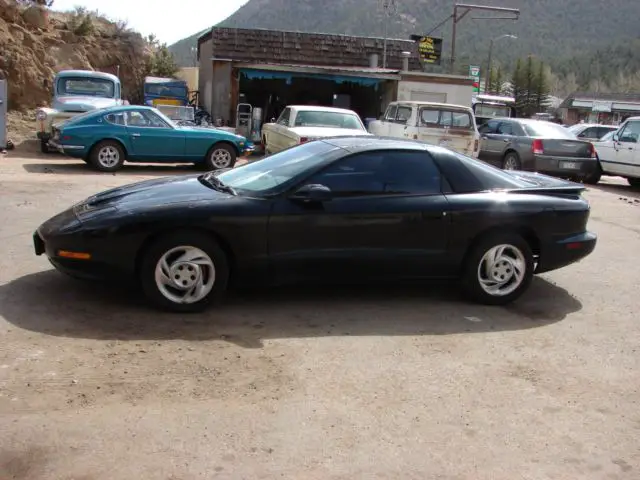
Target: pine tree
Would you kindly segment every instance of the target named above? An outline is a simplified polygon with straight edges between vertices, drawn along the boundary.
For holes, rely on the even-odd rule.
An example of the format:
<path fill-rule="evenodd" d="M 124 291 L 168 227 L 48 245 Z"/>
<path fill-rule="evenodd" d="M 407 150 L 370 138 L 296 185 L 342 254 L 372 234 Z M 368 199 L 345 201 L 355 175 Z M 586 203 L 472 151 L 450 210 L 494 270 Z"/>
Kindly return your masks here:
<path fill-rule="evenodd" d="M 543 62 L 539 62 L 537 75 L 535 81 L 535 113 L 543 112 L 548 106 L 550 102 L 549 95 L 549 83 L 546 74 L 545 67 Z"/>
<path fill-rule="evenodd" d="M 532 116 L 536 107 L 535 89 L 536 83 L 536 72 L 533 58 L 530 54 L 528 57 L 524 75 L 525 81 L 525 101 L 524 116 L 528 118 Z"/>
<path fill-rule="evenodd" d="M 491 93 L 498 95 L 502 94 L 503 90 L 503 83 L 504 81 L 502 71 L 499 65 L 496 71 L 492 69 L 491 76 L 491 82 L 489 86 Z"/>
<path fill-rule="evenodd" d="M 517 116 L 521 117 L 525 115 L 527 107 L 526 100 L 527 91 L 526 90 L 526 77 L 523 75 L 526 73 L 522 67 L 522 63 L 521 59 L 517 59 L 516 66 L 511 79 L 511 94 L 515 99 L 515 104 Z"/>

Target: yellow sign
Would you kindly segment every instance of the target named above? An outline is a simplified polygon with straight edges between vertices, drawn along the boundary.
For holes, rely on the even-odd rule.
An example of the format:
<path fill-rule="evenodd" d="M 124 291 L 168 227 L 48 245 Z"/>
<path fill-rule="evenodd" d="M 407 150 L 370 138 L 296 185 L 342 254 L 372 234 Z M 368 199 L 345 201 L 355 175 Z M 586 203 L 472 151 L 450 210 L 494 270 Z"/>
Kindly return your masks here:
<path fill-rule="evenodd" d="M 427 36 L 419 37 L 418 44 L 418 50 L 421 61 L 428 64 L 440 64 L 441 53 L 442 49 L 442 39 Z"/>
<path fill-rule="evenodd" d="M 175 99 L 164 98 L 160 98 L 158 99 L 154 99 L 153 102 L 153 106 L 155 107 L 159 105 L 167 105 L 178 106 L 182 105 L 182 101 Z"/>

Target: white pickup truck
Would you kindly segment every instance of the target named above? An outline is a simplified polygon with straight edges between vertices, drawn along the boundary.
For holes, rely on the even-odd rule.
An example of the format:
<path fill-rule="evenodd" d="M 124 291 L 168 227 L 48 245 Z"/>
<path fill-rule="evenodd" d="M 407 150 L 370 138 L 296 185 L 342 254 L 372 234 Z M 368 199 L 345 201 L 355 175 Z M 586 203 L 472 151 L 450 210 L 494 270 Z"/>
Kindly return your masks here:
<path fill-rule="evenodd" d="M 437 145 L 444 146 L 463 154 L 474 158 L 478 158 L 480 134 L 477 129 L 473 111 L 470 107 L 448 104 L 413 101 L 399 101 L 390 103 L 382 119 L 369 123 L 369 132 L 378 136 L 414 139 Z"/>
<path fill-rule="evenodd" d="M 640 117 L 630 117 L 617 130 L 606 135 L 598 141 L 593 142 L 601 170 L 585 180 L 587 183 L 596 184 L 600 179 L 601 175 L 614 175 L 626 178 L 630 185 L 635 188 L 640 188 Z"/>
<path fill-rule="evenodd" d="M 341 136 L 351 136 L 370 135 L 367 131 L 359 116 L 353 111 L 344 109 L 318 106 L 287 106 L 275 122 L 264 124 L 262 131 L 262 142 L 266 154 L 276 153 L 293 146 L 322 138 Z"/>

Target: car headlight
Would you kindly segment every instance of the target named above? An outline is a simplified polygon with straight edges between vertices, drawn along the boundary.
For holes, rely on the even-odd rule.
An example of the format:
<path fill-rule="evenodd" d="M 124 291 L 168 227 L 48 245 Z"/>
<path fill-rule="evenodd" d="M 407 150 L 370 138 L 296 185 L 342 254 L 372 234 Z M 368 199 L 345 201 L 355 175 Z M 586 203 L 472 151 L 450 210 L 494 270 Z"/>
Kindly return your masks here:
<path fill-rule="evenodd" d="M 43 121 L 47 118 L 47 114 L 46 112 L 42 110 L 38 110 L 36 113 L 36 119 L 39 121 Z"/>

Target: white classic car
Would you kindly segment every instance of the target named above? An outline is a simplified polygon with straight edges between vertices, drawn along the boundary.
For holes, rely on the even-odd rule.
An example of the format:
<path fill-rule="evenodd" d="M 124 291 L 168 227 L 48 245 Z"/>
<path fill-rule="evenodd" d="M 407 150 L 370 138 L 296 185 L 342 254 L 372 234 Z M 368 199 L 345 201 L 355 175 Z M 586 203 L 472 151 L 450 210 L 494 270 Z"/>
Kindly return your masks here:
<path fill-rule="evenodd" d="M 469 107 L 451 104 L 415 101 L 400 101 L 390 103 L 384 115 L 381 119 L 369 123 L 369 131 L 376 136 L 405 138 L 423 141 L 430 144 L 443 146 L 472 157 L 477 158 L 479 153 L 479 145 L 480 135 L 477 129 L 473 110 Z"/>
<path fill-rule="evenodd" d="M 353 136 L 370 135 L 359 117 L 354 111 L 343 109 L 319 106 L 287 106 L 275 122 L 264 124 L 262 131 L 262 142 L 266 154 L 276 153 L 293 146 L 322 138 L 341 136 Z"/>

